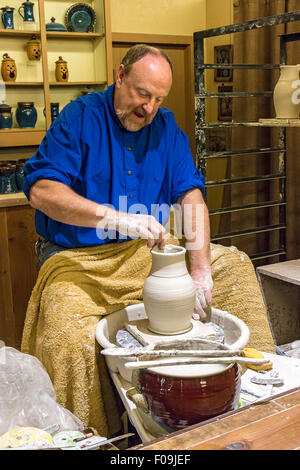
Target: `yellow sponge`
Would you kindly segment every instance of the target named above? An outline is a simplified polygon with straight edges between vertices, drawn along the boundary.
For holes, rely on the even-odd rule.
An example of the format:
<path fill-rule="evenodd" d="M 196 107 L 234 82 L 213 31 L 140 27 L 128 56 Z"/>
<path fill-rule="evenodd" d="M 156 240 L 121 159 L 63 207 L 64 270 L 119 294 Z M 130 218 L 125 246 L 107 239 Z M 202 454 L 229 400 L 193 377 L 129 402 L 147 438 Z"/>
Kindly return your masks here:
<path fill-rule="evenodd" d="M 261 352 L 254 348 L 244 348 L 242 354 L 245 357 L 252 358 L 261 359 L 265 358 Z M 247 364 L 246 364 L 248 368 L 255 370 L 268 370 L 272 369 L 273 365 L 271 361 L 268 361 L 267 363 L 259 365 Z"/>

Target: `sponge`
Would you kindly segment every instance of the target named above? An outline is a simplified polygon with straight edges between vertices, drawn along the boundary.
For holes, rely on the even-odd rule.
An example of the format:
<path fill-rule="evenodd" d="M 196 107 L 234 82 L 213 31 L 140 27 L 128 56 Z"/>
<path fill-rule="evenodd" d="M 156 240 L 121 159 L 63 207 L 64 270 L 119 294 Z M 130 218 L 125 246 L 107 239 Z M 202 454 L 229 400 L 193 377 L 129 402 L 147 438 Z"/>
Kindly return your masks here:
<path fill-rule="evenodd" d="M 261 359 L 265 358 L 261 352 L 254 348 L 244 348 L 241 354 L 245 357 L 252 358 Z M 248 368 L 259 371 L 262 370 L 268 370 L 272 369 L 273 365 L 272 361 L 268 361 L 267 363 L 259 365 L 247 364 L 246 364 Z"/>

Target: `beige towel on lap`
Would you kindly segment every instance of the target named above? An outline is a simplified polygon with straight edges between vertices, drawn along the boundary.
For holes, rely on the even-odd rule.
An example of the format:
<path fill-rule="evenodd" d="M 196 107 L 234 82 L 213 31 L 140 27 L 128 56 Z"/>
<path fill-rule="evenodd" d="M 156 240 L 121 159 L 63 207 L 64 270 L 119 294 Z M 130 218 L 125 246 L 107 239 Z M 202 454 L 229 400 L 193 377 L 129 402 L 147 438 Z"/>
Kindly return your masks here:
<path fill-rule="evenodd" d="M 142 291 L 145 279 L 149 273 L 151 265 L 151 254 L 144 240 L 137 240 L 116 244 L 109 244 L 97 247 L 66 250 L 50 257 L 42 266 L 28 305 L 22 341 L 22 352 L 36 356 L 44 365 L 56 390 L 57 402 L 75 414 L 86 426 L 90 426 L 97 430 L 100 435 L 106 436 L 119 431 L 120 423 L 119 412 L 103 358 L 99 353 L 100 348 L 95 339 L 95 329 L 102 316 L 142 301 Z M 211 244 L 214 286 L 213 295 L 213 306 L 236 315 L 248 324 L 251 334 L 249 345 L 264 351 L 274 352 L 274 346 L 263 301 L 252 264 L 246 255 L 235 249 Z"/>

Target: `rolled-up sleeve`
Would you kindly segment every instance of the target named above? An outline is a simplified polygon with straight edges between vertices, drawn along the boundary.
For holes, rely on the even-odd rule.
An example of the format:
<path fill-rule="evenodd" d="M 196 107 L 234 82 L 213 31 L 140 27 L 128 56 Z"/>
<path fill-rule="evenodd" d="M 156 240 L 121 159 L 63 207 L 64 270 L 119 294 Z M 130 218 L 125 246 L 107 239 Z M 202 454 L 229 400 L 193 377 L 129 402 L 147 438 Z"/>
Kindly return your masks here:
<path fill-rule="evenodd" d="M 69 123 L 62 119 L 58 119 L 51 126 L 34 156 L 27 161 L 24 167 L 25 180 L 23 190 L 29 201 L 30 198 L 30 188 L 38 179 L 46 179 L 60 182 L 70 187 L 73 186 L 80 172 L 82 164 L 81 124 L 81 119 L 77 117 Z"/>
<path fill-rule="evenodd" d="M 205 178 L 196 167 L 191 152 L 188 138 L 184 132 L 177 128 L 174 146 L 174 160 L 173 175 L 171 197 L 172 204 L 176 203 L 179 197 L 183 195 L 190 190 L 199 188 L 204 196 L 205 194 Z"/>

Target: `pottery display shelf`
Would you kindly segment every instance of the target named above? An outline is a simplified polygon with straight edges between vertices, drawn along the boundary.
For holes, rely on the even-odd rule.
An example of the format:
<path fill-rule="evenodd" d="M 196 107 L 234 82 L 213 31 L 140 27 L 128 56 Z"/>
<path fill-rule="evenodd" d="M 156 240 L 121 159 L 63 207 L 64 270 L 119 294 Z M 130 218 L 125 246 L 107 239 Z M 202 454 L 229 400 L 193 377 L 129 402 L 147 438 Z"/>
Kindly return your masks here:
<path fill-rule="evenodd" d="M 20 192 L 8 194 L 0 194 L 0 208 L 10 207 L 19 206 L 24 206 L 29 204 L 29 203 L 24 193 L 20 191 Z"/>

